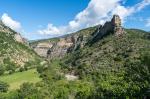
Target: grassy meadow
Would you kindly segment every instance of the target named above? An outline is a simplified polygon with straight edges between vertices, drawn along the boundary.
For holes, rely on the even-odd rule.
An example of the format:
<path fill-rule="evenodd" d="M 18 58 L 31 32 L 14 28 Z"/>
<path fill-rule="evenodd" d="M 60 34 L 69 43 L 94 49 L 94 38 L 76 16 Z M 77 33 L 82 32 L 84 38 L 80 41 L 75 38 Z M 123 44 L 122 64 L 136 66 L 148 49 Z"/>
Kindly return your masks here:
<path fill-rule="evenodd" d="M 14 90 L 19 88 L 21 84 L 25 83 L 23 82 L 28 82 L 35 83 L 41 80 L 39 77 L 38 73 L 37 73 L 36 69 L 32 69 L 27 71 L 21 72 L 19 72 L 9 75 L 0 76 L 0 81 L 3 81 L 8 83 L 9 85 L 9 90 Z"/>

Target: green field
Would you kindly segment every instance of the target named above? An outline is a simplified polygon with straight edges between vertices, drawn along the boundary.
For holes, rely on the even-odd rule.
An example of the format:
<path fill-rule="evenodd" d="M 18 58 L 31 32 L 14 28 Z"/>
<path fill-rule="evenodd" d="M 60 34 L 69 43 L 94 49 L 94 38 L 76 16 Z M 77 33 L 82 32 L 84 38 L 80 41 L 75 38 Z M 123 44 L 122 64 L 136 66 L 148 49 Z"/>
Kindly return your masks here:
<path fill-rule="evenodd" d="M 38 73 L 37 73 L 36 69 L 32 69 L 27 71 L 21 72 L 19 72 L 9 75 L 0 76 L 0 81 L 2 81 L 6 82 L 10 85 L 9 90 L 14 90 L 19 88 L 22 83 L 27 82 L 35 83 L 41 80 L 39 77 Z"/>

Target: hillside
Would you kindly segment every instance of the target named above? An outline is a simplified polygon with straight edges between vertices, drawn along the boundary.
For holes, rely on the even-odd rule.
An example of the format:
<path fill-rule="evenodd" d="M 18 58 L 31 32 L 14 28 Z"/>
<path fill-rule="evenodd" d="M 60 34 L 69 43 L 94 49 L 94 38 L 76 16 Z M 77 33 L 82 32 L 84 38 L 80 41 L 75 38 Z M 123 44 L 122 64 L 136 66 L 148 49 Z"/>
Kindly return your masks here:
<path fill-rule="evenodd" d="M 35 65 L 36 65 L 38 61 L 39 63 L 40 58 L 29 46 L 27 40 L 25 40 L 25 39 L 21 37 L 21 35 L 11 29 L 3 24 L 4 23 L 0 22 L 0 69 L 2 72 L 3 74 L 3 71 L 9 72 L 9 73 L 13 72 L 17 70 L 19 70 L 19 68 L 22 68 L 35 67 Z"/>
<path fill-rule="evenodd" d="M 120 38 L 117 37 L 113 35 L 110 35 L 95 43 L 66 56 L 66 57 L 62 59 L 61 65 L 65 72 L 71 74 L 78 76 L 79 76 L 80 79 L 89 81 L 95 83 L 98 88 L 99 85 L 100 90 L 104 91 L 104 92 L 105 96 L 112 94 L 112 95 L 116 95 L 120 94 L 121 95 L 126 94 L 135 95 L 140 95 L 142 91 L 146 91 L 150 86 L 150 74 L 149 76 L 150 70 L 149 65 L 150 57 L 150 43 L 149 34 L 142 31 L 136 30 L 126 30 L 126 34 L 125 34 Z M 110 93 L 105 93 L 105 91 L 108 92 Z"/>
<path fill-rule="evenodd" d="M 50 66 L 46 69 L 40 70 L 41 76 L 43 80 L 48 87 L 41 87 L 40 91 L 43 96 L 42 90 L 49 90 L 47 95 L 44 97 L 59 98 L 67 98 L 72 97 L 76 99 L 90 99 L 107 98 L 111 97 L 118 98 L 131 98 L 135 97 L 138 98 L 146 96 L 149 97 L 150 79 L 150 34 L 142 30 L 134 29 L 124 29 L 121 25 L 121 21 L 118 16 L 114 16 L 110 22 L 106 22 L 103 26 L 101 26 L 85 29 L 83 36 L 89 33 L 87 41 L 82 39 L 77 41 L 81 43 L 74 43 L 71 48 L 78 44 L 82 44 L 82 42 L 86 41 L 83 46 L 64 55 L 63 58 L 56 57 L 50 61 Z M 93 28 L 95 28 L 94 32 Z"/>
<path fill-rule="evenodd" d="M 147 32 L 141 30 L 133 29 L 125 29 L 125 32 L 119 36 L 115 35 L 114 34 L 113 32 L 109 32 L 110 35 L 106 35 L 106 36 L 100 39 L 95 38 L 95 37 L 84 47 L 72 53 L 67 55 L 62 59 L 60 64 L 62 71 L 66 74 L 74 75 L 79 77 L 79 80 L 88 82 L 93 85 L 90 87 L 96 86 L 90 90 L 94 90 L 94 93 L 91 93 L 93 97 L 93 98 L 106 96 L 106 97 L 110 96 L 111 97 L 115 96 L 118 97 L 130 96 L 135 97 L 143 96 L 149 92 L 150 84 L 150 38 L 150 34 Z"/>

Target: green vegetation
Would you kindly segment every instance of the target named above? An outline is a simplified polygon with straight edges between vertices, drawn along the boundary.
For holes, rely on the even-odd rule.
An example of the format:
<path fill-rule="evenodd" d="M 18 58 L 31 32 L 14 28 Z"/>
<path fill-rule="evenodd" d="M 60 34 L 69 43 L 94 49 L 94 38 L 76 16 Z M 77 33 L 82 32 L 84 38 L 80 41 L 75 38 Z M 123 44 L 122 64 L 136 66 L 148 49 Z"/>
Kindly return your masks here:
<path fill-rule="evenodd" d="M 0 81 L 0 92 L 7 92 L 8 90 L 9 85 L 7 83 Z"/>
<path fill-rule="evenodd" d="M 11 74 L 15 72 L 22 67 L 19 66 L 22 66 L 24 68 L 28 68 L 26 67 L 31 68 L 36 67 L 36 65 L 40 65 L 39 64 L 42 60 L 34 51 L 25 44 L 20 43 L 16 41 L 15 42 L 14 35 L 17 33 L 13 31 L 10 31 L 13 33 L 10 33 L 0 32 L 0 75 L 7 73 Z M 31 64 L 27 66 L 27 63 L 31 63 Z"/>
<path fill-rule="evenodd" d="M 126 30 L 127 33 L 118 38 L 114 35 L 109 35 L 101 40 L 92 44 L 87 44 L 87 46 L 74 52 L 67 55 L 63 59 L 59 60 L 52 60 L 49 67 L 43 67 L 45 68 L 39 67 L 38 69 L 44 82 L 36 88 L 40 87 L 40 94 L 46 98 L 50 97 L 51 98 L 68 99 L 66 98 L 88 99 L 107 98 L 111 97 L 118 98 L 141 98 L 145 96 L 149 96 L 150 80 L 150 48 L 149 44 L 150 44 L 149 34 L 143 31 L 139 30 Z M 67 81 L 63 75 L 68 73 L 72 73 L 80 78 L 75 81 Z"/>
<path fill-rule="evenodd" d="M 82 80 L 90 82 L 94 84 L 93 90 L 94 89 L 96 89 L 92 95 L 94 95 L 93 98 L 102 97 L 100 98 L 109 97 L 141 97 L 145 95 L 146 94 L 150 84 L 150 71 L 149 67 L 150 55 L 150 41 L 147 37 L 149 36 L 149 34 L 142 31 L 136 30 L 125 30 L 128 32 L 125 34 L 121 36 L 123 37 L 117 37 L 113 35 L 110 35 L 95 43 L 87 45 L 86 47 L 77 51 L 72 54 L 67 55 L 64 59 L 62 59 L 61 65 L 63 69 L 67 72 L 71 72 L 71 71 L 75 72 L 75 74 L 79 76 L 80 80 Z"/>
<path fill-rule="evenodd" d="M 23 82 L 28 82 L 35 83 L 39 81 L 41 81 L 41 79 L 40 79 L 38 74 L 35 69 L 32 69 L 27 71 L 21 72 L 19 72 L 9 75 L 0 76 L 0 81 L 3 81 L 9 84 L 10 88 L 9 86 L 9 90 L 14 90 L 19 88 L 21 84 L 25 83 Z"/>
<path fill-rule="evenodd" d="M 4 74 L 5 70 L 4 66 L 0 66 L 0 75 L 3 75 Z"/>
<path fill-rule="evenodd" d="M 16 81 L 20 83 L 24 82 L 18 90 L 9 91 L 8 93 L 2 92 L 0 94 L 0 98 L 5 99 L 65 99 L 109 99 L 110 97 L 114 99 L 132 99 L 137 98 L 141 99 L 145 97 L 150 97 L 150 38 L 150 34 L 146 32 L 139 30 L 131 29 L 133 30 L 126 30 L 127 33 L 122 35 L 118 37 L 112 34 L 108 35 L 102 39 L 94 43 L 88 42 L 84 48 L 80 48 L 73 52 L 68 54 L 62 59 L 52 59 L 49 63 L 42 66 L 37 61 L 36 66 L 41 78 L 38 79 L 37 73 L 33 75 L 33 71 L 35 72 L 35 70 L 30 70 L 28 71 L 16 73 L 11 75 L 5 76 L 1 76 L 0 80 L 4 81 L 12 86 L 12 89 L 16 89 L 15 86 L 17 84 L 11 85 Z M 84 31 L 77 32 L 87 36 L 88 40 L 92 37 L 93 33 L 88 31 L 93 31 L 94 33 L 94 28 L 90 28 Z M 66 74 L 76 75 L 79 78 L 76 80 L 67 80 Z M 10 81 L 10 78 L 15 78 L 20 77 L 16 80 Z M 26 66 L 31 65 L 32 67 L 32 62 L 28 62 L 30 63 L 26 63 Z M 36 83 L 38 80 L 39 82 L 42 78 L 41 82 Z M 32 80 L 37 76 L 36 80 Z M 19 70 L 22 71 L 22 69 Z"/>

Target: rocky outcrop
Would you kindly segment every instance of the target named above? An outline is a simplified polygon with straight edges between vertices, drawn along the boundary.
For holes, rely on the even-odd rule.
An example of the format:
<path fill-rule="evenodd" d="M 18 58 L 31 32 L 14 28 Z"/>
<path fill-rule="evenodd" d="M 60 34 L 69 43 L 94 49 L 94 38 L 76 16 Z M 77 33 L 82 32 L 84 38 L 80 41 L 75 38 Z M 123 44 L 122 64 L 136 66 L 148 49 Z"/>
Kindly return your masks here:
<path fill-rule="evenodd" d="M 125 33 L 124 29 L 122 28 L 121 23 L 122 23 L 120 17 L 118 15 L 114 15 L 111 21 L 111 23 L 113 27 L 113 33 L 114 31 L 115 35 L 120 36 Z"/>
<path fill-rule="evenodd" d="M 95 42 L 99 40 L 105 36 L 110 34 L 111 33 L 117 35 L 115 36 L 120 36 L 125 33 L 125 32 L 121 25 L 121 20 L 119 16 L 118 15 L 114 15 L 111 21 L 110 22 L 106 22 L 103 26 L 101 25 L 99 25 L 99 27 L 95 32 L 93 37 L 90 42 Z"/>
<path fill-rule="evenodd" d="M 65 77 L 68 81 L 71 81 L 78 80 L 79 77 L 74 75 L 68 74 L 66 74 Z"/>
<path fill-rule="evenodd" d="M 28 41 L 24 38 L 18 33 L 17 32 L 14 36 L 15 41 L 16 41 L 20 43 L 28 45 Z"/>
<path fill-rule="evenodd" d="M 28 43 L 26 39 L 24 38 L 18 33 L 14 31 L 10 28 L 5 25 L 1 20 L 0 23 L 0 31 L 8 34 L 9 35 L 10 33 L 13 37 L 14 35 L 14 40 L 20 43 L 22 43 L 28 45 Z"/>
<path fill-rule="evenodd" d="M 55 41 L 51 40 L 52 41 L 39 42 L 36 44 L 31 44 L 31 46 L 34 50 L 34 51 L 38 53 L 38 55 L 43 56 L 41 57 L 46 57 L 50 59 L 55 58 L 53 57 L 57 57 L 61 58 L 62 57 L 67 53 L 77 49 L 79 46 L 82 47 L 83 47 L 84 43 L 83 45 L 83 40 L 80 39 L 82 38 L 78 35 L 68 35 L 70 36 L 67 36 L 63 37 L 57 39 L 59 40 L 53 40 Z"/>
<path fill-rule="evenodd" d="M 35 45 L 31 47 L 33 47 L 35 52 L 37 52 L 40 56 L 45 57 L 51 58 L 56 57 L 60 57 L 64 55 L 66 53 L 67 53 L 69 46 L 70 48 L 73 44 L 73 43 L 72 39 L 68 38 L 60 38 L 59 40 L 55 41 L 47 41 L 38 43 Z"/>
<path fill-rule="evenodd" d="M 96 26 L 96 29 L 92 31 L 91 31 L 92 29 L 91 28 L 82 30 L 76 33 L 64 36 L 64 37 L 57 38 L 57 40 L 46 40 L 41 42 L 39 41 L 35 44 L 31 44 L 31 45 L 34 50 L 38 54 L 43 57 L 48 57 L 46 58 L 52 59 L 56 57 L 59 58 L 63 57 L 67 53 L 73 52 L 74 51 L 85 46 L 85 45 L 89 43 L 93 43 L 98 40 L 99 40 L 106 35 L 113 33 L 117 36 L 119 36 L 123 34 L 124 32 L 124 30 L 121 25 L 121 20 L 119 16 L 115 14 L 110 22 L 106 22 L 102 27 L 102 25 Z"/>
<path fill-rule="evenodd" d="M 60 58 L 64 56 L 68 51 L 71 46 L 73 46 L 74 42 L 74 38 L 70 37 L 65 37 L 67 38 L 60 38 L 58 42 L 54 43 L 52 47 L 48 50 L 47 55 L 47 57 L 51 59 L 51 58 L 58 57 Z"/>

